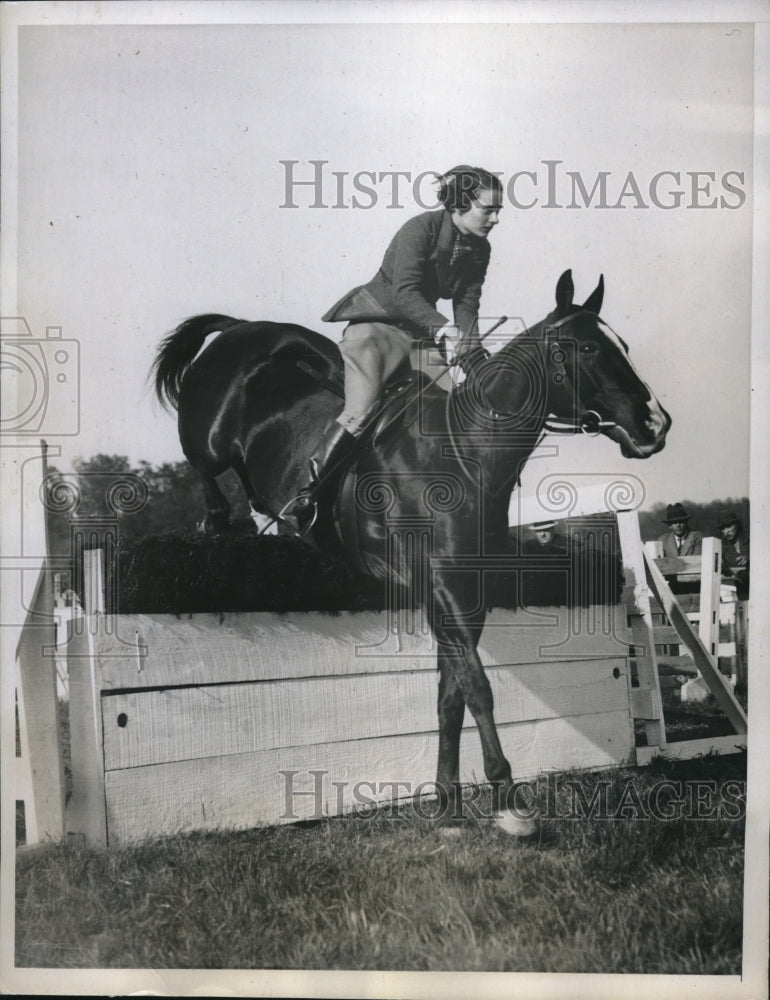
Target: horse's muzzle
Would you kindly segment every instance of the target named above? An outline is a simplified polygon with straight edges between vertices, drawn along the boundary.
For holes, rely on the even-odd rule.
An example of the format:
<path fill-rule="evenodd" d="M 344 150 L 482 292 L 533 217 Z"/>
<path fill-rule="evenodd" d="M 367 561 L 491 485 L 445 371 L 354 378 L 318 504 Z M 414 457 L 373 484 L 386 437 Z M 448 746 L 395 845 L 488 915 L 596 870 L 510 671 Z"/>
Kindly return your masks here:
<path fill-rule="evenodd" d="M 670 415 L 655 401 L 653 405 L 649 406 L 640 426 L 636 427 L 631 432 L 619 423 L 603 432 L 618 443 L 624 458 L 647 458 L 661 450 L 665 445 L 666 437 L 672 423 Z"/>

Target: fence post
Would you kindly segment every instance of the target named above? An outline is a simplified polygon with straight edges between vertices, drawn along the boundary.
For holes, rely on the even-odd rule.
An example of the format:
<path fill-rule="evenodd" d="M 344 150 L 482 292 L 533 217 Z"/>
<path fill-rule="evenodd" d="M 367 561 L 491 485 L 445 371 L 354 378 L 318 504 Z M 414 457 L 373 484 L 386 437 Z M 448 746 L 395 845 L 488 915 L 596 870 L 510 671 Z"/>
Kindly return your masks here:
<path fill-rule="evenodd" d="M 647 576 L 637 511 L 617 511 L 618 530 L 621 547 L 625 585 L 624 601 L 627 607 L 639 686 L 634 716 L 644 720 L 648 746 L 664 747 L 666 742 L 657 660 L 655 649 Z"/>
<path fill-rule="evenodd" d="M 736 603 L 735 622 L 735 637 L 736 655 L 735 659 L 736 669 L 736 689 L 745 694 L 748 690 L 748 668 L 747 663 L 748 647 L 749 601 L 739 599 Z"/>
<path fill-rule="evenodd" d="M 67 806 L 66 823 L 67 834 L 82 834 L 88 844 L 104 846 L 107 841 L 102 742 L 101 696 L 97 680 L 98 667 L 94 655 L 97 636 L 92 633 L 97 624 L 89 615 L 71 620 L 68 647 L 68 664 L 70 701 L 72 793 Z"/>
<path fill-rule="evenodd" d="M 44 563 L 17 649 L 18 686 L 17 699 L 21 753 L 16 769 L 22 783 L 25 814 L 26 840 L 28 844 L 48 839 L 59 840 L 64 833 L 64 775 L 60 747 L 55 655 L 55 622 L 53 618 L 53 596 L 48 566 Z"/>
<path fill-rule="evenodd" d="M 700 616 L 698 626 L 699 638 L 716 662 L 718 656 L 719 630 L 719 608 L 721 577 L 721 562 L 722 544 L 721 540 L 713 537 L 703 537 L 702 545 L 700 591 Z"/>
<path fill-rule="evenodd" d="M 718 662 L 719 628 L 719 610 L 721 579 L 721 559 L 722 541 L 713 537 L 704 537 L 702 541 L 700 587 L 698 618 L 698 637 L 713 659 L 715 666 Z M 680 697 L 683 702 L 698 702 L 706 699 L 711 692 L 711 687 L 701 673 L 681 686 Z"/>
<path fill-rule="evenodd" d="M 67 645 L 70 698 L 72 793 L 67 809 L 66 820 L 68 834 L 82 834 L 88 844 L 105 846 L 107 842 L 107 829 L 104 772 L 100 669 L 97 652 L 104 616 L 95 611 L 78 618 L 73 618 L 69 624 L 70 632 Z M 91 595 L 102 594 L 102 580 L 92 575 L 95 570 L 98 574 L 101 564 L 101 550 L 94 550 L 100 556 L 84 561 L 84 590 Z"/>
<path fill-rule="evenodd" d="M 19 739 L 19 755 L 15 760 L 16 799 L 24 803 L 25 844 L 30 845 L 47 839 L 59 840 L 63 833 L 64 787 L 63 770 L 58 751 L 59 724 L 56 700 L 55 667 L 50 659 L 40 657 L 36 651 L 42 641 L 42 632 L 34 631 L 31 643 L 26 637 L 22 642 L 17 663 L 16 686 L 16 705 Z"/>

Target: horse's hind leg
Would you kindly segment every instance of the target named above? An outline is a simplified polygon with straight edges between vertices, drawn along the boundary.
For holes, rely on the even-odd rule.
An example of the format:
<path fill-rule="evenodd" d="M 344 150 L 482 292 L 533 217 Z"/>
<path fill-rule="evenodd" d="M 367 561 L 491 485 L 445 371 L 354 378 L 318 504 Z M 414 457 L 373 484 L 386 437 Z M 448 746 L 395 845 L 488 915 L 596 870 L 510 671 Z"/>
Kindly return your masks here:
<path fill-rule="evenodd" d="M 250 515 L 260 534 L 278 534 L 278 521 L 276 517 L 267 507 L 263 498 L 258 495 L 252 483 L 242 459 L 238 458 L 233 460 L 233 467 L 242 485 L 250 507 Z"/>
<path fill-rule="evenodd" d="M 206 515 L 200 527 L 203 532 L 223 532 L 227 530 L 230 524 L 230 504 L 219 487 L 213 474 L 199 470 L 204 492 Z"/>

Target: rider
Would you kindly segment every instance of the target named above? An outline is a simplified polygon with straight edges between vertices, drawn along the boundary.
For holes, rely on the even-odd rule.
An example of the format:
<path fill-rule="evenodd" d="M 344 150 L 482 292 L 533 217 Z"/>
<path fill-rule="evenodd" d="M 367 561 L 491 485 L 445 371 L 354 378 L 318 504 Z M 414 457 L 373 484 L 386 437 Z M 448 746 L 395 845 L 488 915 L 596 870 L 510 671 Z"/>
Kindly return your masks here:
<path fill-rule="evenodd" d="M 502 186 L 497 176 L 481 168 L 459 165 L 438 178 L 441 210 L 425 212 L 409 220 L 398 230 L 386 251 L 380 269 L 371 281 L 350 291 L 322 317 L 324 322 L 348 321 L 339 346 L 344 364 L 345 409 L 327 428 L 310 461 L 310 482 L 281 515 L 301 533 L 306 530 L 314 514 L 313 490 L 326 471 L 340 463 L 349 454 L 379 398 L 385 383 L 409 356 L 413 342 L 427 338 L 435 341 L 447 362 L 461 363 L 479 346 L 478 313 L 480 294 L 490 257 L 489 234 L 498 221 L 502 203 Z M 438 298 L 452 300 L 454 323 L 435 308 Z"/>

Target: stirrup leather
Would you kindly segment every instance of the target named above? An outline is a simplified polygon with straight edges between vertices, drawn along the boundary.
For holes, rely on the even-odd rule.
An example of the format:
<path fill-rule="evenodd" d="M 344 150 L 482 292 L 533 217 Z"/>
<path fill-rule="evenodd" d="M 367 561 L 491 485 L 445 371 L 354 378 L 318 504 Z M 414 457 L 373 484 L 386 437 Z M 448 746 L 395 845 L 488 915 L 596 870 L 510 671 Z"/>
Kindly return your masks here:
<path fill-rule="evenodd" d="M 336 420 L 326 430 L 314 453 L 310 458 L 310 481 L 300 492 L 284 506 L 278 516 L 299 535 L 303 536 L 311 529 L 318 519 L 318 496 L 340 465 L 350 454 L 357 439 Z"/>

